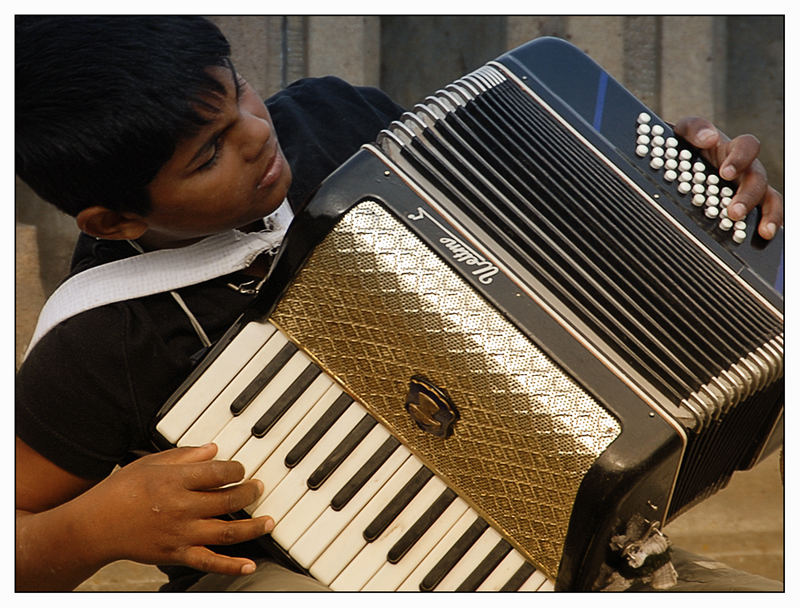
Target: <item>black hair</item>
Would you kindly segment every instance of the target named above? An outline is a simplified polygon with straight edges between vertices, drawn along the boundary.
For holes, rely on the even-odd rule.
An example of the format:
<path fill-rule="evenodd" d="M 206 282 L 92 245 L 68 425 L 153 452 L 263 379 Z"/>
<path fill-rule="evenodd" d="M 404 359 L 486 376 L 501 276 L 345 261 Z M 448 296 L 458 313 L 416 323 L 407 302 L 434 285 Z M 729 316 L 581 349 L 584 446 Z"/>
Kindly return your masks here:
<path fill-rule="evenodd" d="M 229 42 L 214 24 L 201 17 L 177 16 L 17 16 L 16 21 L 16 59 L 15 158 L 17 175 L 42 197 L 73 217 L 88 206 L 99 205 L 118 211 L 132 211 L 145 216 L 151 207 L 146 187 L 169 158 L 182 138 L 192 135 L 215 110 L 213 100 L 224 95 L 224 87 L 207 72 L 211 66 L 231 66 Z"/>

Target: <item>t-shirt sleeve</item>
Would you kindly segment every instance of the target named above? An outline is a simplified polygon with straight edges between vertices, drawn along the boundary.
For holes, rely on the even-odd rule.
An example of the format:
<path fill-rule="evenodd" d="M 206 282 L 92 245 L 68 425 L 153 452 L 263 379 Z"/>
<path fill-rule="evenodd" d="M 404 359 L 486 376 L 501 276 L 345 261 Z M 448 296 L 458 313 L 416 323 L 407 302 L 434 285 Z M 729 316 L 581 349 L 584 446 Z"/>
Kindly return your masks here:
<path fill-rule="evenodd" d="M 86 479 L 99 479 L 110 473 L 114 466 L 126 462 L 132 452 L 147 447 L 147 425 L 139 401 L 153 400 L 147 393 L 176 371 L 159 344 L 136 343 L 130 309 L 124 305 L 109 305 L 80 314 L 56 326 L 36 344 L 18 371 L 16 378 L 16 435 L 34 450 L 61 468 Z M 145 383 L 131 372 L 130 360 L 135 359 L 161 361 L 151 369 L 164 376 Z M 163 390 L 171 390 L 170 383 Z"/>
<path fill-rule="evenodd" d="M 325 178 L 358 151 L 361 146 L 375 140 L 379 132 L 400 116 L 404 110 L 382 91 L 373 87 L 355 87 L 338 78 L 331 76 L 299 80 L 268 100 L 267 104 L 282 148 L 293 172 L 293 181 L 289 194 L 295 208 L 302 206 Z"/>

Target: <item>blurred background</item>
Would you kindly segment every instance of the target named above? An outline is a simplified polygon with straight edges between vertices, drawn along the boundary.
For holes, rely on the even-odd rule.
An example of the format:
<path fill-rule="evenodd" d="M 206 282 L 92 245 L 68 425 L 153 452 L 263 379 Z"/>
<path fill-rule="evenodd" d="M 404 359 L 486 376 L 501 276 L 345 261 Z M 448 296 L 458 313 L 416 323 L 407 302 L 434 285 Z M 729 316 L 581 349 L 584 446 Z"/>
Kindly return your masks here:
<path fill-rule="evenodd" d="M 335 74 L 355 84 L 378 86 L 407 107 L 482 64 L 538 36 L 559 36 L 584 50 L 659 115 L 670 122 L 691 114 L 706 117 L 731 136 L 747 132 L 756 134 L 762 142 L 762 158 L 774 187 L 784 191 L 784 15 L 686 16 L 419 16 L 397 15 L 367 16 L 271 16 L 211 16 L 229 38 L 237 70 L 266 98 L 299 77 Z M 666 530 L 676 545 L 772 579 L 783 580 L 783 488 L 777 453 L 750 471 L 738 474 L 727 489 L 679 518 Z M 66 273 L 77 232 L 73 219 L 47 206 L 16 179 L 16 343 L 17 365 L 29 339 L 41 306 Z M 154 589 L 162 578 L 155 569 L 122 562 L 110 566 L 84 585 L 84 589 Z"/>

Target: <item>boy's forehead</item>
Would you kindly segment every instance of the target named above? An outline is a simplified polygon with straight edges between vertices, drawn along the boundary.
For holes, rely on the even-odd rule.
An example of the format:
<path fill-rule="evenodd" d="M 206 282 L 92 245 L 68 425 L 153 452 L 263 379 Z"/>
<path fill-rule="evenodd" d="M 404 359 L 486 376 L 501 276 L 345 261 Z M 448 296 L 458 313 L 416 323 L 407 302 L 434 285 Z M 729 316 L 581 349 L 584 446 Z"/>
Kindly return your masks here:
<path fill-rule="evenodd" d="M 228 66 L 209 66 L 205 71 L 222 87 L 223 91 L 208 90 L 203 97 L 204 104 L 197 109 L 207 118 L 214 119 L 215 110 L 219 111 L 218 102 L 237 94 L 237 74 L 232 64 Z"/>
<path fill-rule="evenodd" d="M 196 109 L 199 115 L 205 122 L 196 129 L 182 137 L 175 143 L 175 148 L 169 160 L 162 166 L 162 170 L 172 170 L 183 171 L 208 147 L 213 144 L 214 140 L 232 119 L 228 108 L 233 107 L 238 97 L 238 92 L 236 84 L 236 74 L 232 67 L 212 66 L 206 71 L 224 88 L 224 92 L 209 92 Z"/>

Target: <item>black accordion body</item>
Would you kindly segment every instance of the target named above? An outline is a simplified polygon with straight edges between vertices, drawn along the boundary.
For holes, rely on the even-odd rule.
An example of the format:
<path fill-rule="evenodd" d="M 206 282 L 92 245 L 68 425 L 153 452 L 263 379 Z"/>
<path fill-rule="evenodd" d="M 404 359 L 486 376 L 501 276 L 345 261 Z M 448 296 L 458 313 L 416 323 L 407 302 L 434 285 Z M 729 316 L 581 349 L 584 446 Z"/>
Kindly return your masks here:
<path fill-rule="evenodd" d="M 783 231 L 768 243 L 757 235 L 758 212 L 735 224 L 724 211 L 736 186 L 725 182 L 663 122 L 575 47 L 546 37 L 512 51 L 424 99 L 332 175 L 293 224 L 258 304 L 236 324 L 161 411 L 155 433 L 160 447 L 218 442 L 221 457 L 237 459 L 268 484 L 263 497 L 248 513 L 276 517 L 274 540 L 295 563 L 334 589 L 595 589 L 614 558 L 612 539 L 636 521 L 656 530 L 781 444 L 783 428 Z"/>

